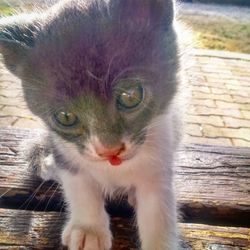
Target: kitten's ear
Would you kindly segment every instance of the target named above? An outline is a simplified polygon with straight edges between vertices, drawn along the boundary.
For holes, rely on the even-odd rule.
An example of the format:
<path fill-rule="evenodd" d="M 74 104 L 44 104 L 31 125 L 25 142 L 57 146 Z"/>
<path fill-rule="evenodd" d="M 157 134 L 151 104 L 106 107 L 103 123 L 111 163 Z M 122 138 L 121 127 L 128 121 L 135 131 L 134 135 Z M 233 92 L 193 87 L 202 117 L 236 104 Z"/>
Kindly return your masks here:
<path fill-rule="evenodd" d="M 30 48 L 34 46 L 34 34 L 35 26 L 33 26 L 33 22 L 25 20 L 23 16 L 21 17 L 12 17 L 0 19 L 0 52 L 3 56 L 5 64 L 9 70 L 15 73 L 15 69 L 16 69 L 18 65 L 22 63 L 27 55 Z"/>
<path fill-rule="evenodd" d="M 17 66 L 24 60 L 27 53 L 27 47 L 18 42 L 0 38 L 0 52 L 3 56 L 6 67 L 12 72 L 15 73 Z"/>
<path fill-rule="evenodd" d="M 111 9 L 113 9 L 115 15 L 118 19 L 118 21 L 130 23 L 135 25 L 139 24 L 140 25 L 150 25 L 154 27 L 164 27 L 166 28 L 172 23 L 174 15 L 174 5 L 173 0 L 111 0 Z"/>

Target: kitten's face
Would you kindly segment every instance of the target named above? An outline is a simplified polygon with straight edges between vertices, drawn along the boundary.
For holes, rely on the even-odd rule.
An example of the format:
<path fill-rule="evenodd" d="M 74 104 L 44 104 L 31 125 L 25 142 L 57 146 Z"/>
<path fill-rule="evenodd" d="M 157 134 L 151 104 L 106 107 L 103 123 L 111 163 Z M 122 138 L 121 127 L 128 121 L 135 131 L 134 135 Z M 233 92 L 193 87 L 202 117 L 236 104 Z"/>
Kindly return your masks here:
<path fill-rule="evenodd" d="M 146 126 L 154 114 L 155 102 L 154 90 L 152 89 L 151 84 L 144 79 L 128 78 L 121 79 L 116 83 L 108 100 L 104 100 L 97 94 L 90 91 L 83 93 L 69 101 L 57 103 L 50 107 L 50 112 L 46 119 L 47 124 L 66 141 L 75 145 L 80 153 L 86 158 L 91 161 L 105 161 L 113 156 L 118 156 L 123 160 L 127 160 L 135 155 L 139 146 L 144 143 L 146 134 Z"/>
<path fill-rule="evenodd" d="M 40 88 L 39 91 L 30 89 L 30 87 L 25 88 L 27 100 L 29 100 L 30 108 L 44 120 L 48 126 L 66 142 L 65 147 L 70 147 L 73 145 L 84 158 L 93 162 L 106 161 L 115 155 L 120 157 L 121 160 L 128 160 L 134 157 L 146 139 L 149 131 L 148 127 L 155 126 L 151 124 L 152 120 L 164 111 L 166 106 L 170 99 L 169 96 L 172 90 L 162 86 L 157 74 L 145 68 L 144 71 L 140 70 L 127 71 L 123 74 L 114 78 L 112 84 L 108 82 L 108 91 L 105 95 L 103 91 L 103 82 L 98 80 L 93 77 L 92 81 L 97 83 L 100 88 L 92 89 L 86 88 L 84 84 L 79 86 L 76 82 L 72 81 L 65 90 L 65 85 L 57 84 L 55 82 L 47 80 L 44 89 Z M 164 98 L 158 98 L 164 93 Z M 73 94 L 68 87 L 72 88 Z"/>
<path fill-rule="evenodd" d="M 72 143 L 83 156 L 91 161 L 107 160 L 111 156 L 117 155 L 124 160 L 133 157 L 137 150 L 146 141 L 148 129 L 152 120 L 165 111 L 176 90 L 177 55 L 175 37 L 172 27 L 172 17 L 171 1 L 162 1 L 140 0 L 130 1 L 114 0 L 109 2 L 99 1 L 89 1 L 89 6 L 78 1 L 57 9 L 58 14 L 48 18 L 50 22 L 46 23 L 36 37 L 34 43 L 27 53 L 16 74 L 22 79 L 25 95 L 30 109 L 44 120 L 47 125 L 67 143 Z M 166 23 L 162 23 L 164 19 L 166 14 Z M 163 8 L 168 8 L 164 13 Z"/>

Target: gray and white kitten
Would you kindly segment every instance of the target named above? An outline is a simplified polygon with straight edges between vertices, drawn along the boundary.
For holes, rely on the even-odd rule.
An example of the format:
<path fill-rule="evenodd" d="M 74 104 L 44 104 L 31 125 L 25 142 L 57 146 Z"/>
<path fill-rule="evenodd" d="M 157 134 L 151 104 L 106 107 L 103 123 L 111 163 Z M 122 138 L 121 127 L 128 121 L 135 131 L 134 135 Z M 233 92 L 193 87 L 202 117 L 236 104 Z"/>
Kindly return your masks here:
<path fill-rule="evenodd" d="M 176 203 L 173 185 L 173 155 L 177 146 L 178 128 L 176 121 L 177 107 L 173 105 L 179 81 L 177 75 L 179 62 L 176 36 L 173 23 L 174 9 L 172 0 L 64 0 L 43 12 L 15 16 L 0 19 L 0 51 L 3 55 L 7 68 L 21 79 L 26 100 L 31 111 L 43 119 L 49 130 L 52 152 L 43 162 L 48 169 L 55 168 L 56 174 L 62 184 L 70 213 L 69 219 L 62 233 L 62 243 L 72 250 L 111 250 L 112 238 L 109 226 L 109 218 L 104 207 L 105 197 L 121 192 L 128 193 L 135 207 L 142 250 L 174 250 L 178 248 Z"/>

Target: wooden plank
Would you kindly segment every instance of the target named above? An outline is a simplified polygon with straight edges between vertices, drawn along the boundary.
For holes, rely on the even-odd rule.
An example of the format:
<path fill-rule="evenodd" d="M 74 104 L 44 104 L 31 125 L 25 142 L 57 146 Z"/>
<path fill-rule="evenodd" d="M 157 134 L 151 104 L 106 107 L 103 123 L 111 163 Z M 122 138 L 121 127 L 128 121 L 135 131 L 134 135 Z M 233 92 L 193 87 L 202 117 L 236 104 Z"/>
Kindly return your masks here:
<path fill-rule="evenodd" d="M 61 209 L 61 201 L 62 203 L 60 188 L 58 185 L 52 182 L 43 182 L 37 175 L 36 170 L 36 166 L 30 166 L 22 153 L 22 147 L 26 144 L 25 146 L 41 136 L 44 132 L 39 130 L 20 130 L 18 129 L 14 130 L 2 129 L 0 132 L 0 197 L 2 197 L 0 203 L 11 203 L 12 206 L 17 206 L 17 208 L 28 209 L 41 209 L 47 203 L 50 210 L 50 204 L 54 205 L 52 209 L 56 209 L 55 204 L 59 204 Z"/>
<path fill-rule="evenodd" d="M 208 221 L 215 223 L 219 221 L 237 225 L 249 226 L 248 220 L 250 212 L 250 148 L 242 148 L 224 147 L 204 145 L 189 145 L 178 152 L 176 159 L 176 187 L 178 194 L 178 201 L 188 220 L 195 218 L 197 222 Z"/>
<path fill-rule="evenodd" d="M 19 210 L 4 209 L 0 209 L 0 250 L 2 246 L 14 246 L 18 247 L 23 246 L 33 249 L 62 249 L 60 242 L 60 237 L 63 225 L 65 222 L 65 213 L 53 212 L 39 212 Z M 135 230 L 130 226 L 132 223 L 131 219 L 118 218 L 112 218 L 112 230 L 114 233 L 114 249 L 136 249 L 136 245 Z"/>
<path fill-rule="evenodd" d="M 232 148 L 197 145 L 190 145 L 179 151 L 176 158 L 176 183 L 178 195 L 178 200 L 184 220 L 189 221 L 217 223 L 225 223 L 246 226 L 250 223 L 248 221 L 250 210 L 250 174 L 249 170 L 250 164 L 250 150 L 241 148 Z M 38 137 L 41 131 L 37 131 L 5 129 L 0 129 L 0 196 L 2 193 L 2 199 L 6 205 L 24 209 L 44 209 L 44 203 L 48 210 L 57 210 L 61 208 L 61 201 L 59 189 L 56 184 L 46 183 L 42 185 L 34 170 L 23 157 L 20 153 L 20 144 L 24 142 L 29 144 L 29 139 Z M 40 208 L 37 204 L 41 204 Z"/>
<path fill-rule="evenodd" d="M 65 214 L 56 212 L 38 212 L 18 210 L 0 209 L 0 250 L 7 246 L 12 249 L 62 249 L 60 242 L 60 235 L 64 222 Z M 192 249 L 196 250 L 207 249 L 247 250 L 250 242 L 250 228 L 219 227 L 197 224 L 185 224 L 181 223 L 179 224 L 182 240 L 182 249 Z M 135 230 L 132 226 L 132 220 L 126 218 L 112 217 L 112 229 L 114 236 L 114 243 L 113 250 L 132 250 L 136 249 L 138 240 Z"/>
<path fill-rule="evenodd" d="M 231 227 L 213 226 L 206 225 L 202 224 L 193 224 L 189 223 L 189 224 L 180 223 L 179 225 L 182 236 L 184 240 L 184 246 L 186 247 L 190 246 L 190 249 L 199 250 L 207 249 L 216 250 L 249 250 L 250 246 L 250 228 Z"/>

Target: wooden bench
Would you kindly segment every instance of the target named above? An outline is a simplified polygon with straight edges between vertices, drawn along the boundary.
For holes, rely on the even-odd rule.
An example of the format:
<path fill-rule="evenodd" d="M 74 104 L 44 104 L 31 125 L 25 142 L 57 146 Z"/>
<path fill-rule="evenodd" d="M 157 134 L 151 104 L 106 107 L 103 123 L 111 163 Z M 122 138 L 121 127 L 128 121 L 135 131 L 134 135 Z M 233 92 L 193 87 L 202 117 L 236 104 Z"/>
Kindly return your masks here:
<path fill-rule="evenodd" d="M 199 145 L 187 145 L 176 154 L 176 185 L 180 210 L 182 217 L 179 227 L 182 240 L 182 249 L 236 250 L 240 249 L 249 250 L 250 246 L 250 149 L 222 147 Z M 0 249 L 62 249 L 60 242 L 60 234 L 65 218 L 65 210 L 60 188 L 57 183 L 49 182 L 43 183 L 37 176 L 35 166 L 31 166 L 24 158 L 20 152 L 22 143 L 29 143 L 30 139 L 37 137 L 41 131 L 31 130 L 0 129 Z M 121 250 L 136 249 L 138 241 L 136 234 L 132 209 L 124 201 L 117 205 L 111 202 L 107 208 L 112 217 L 112 229 L 114 236 L 114 250 Z"/>

